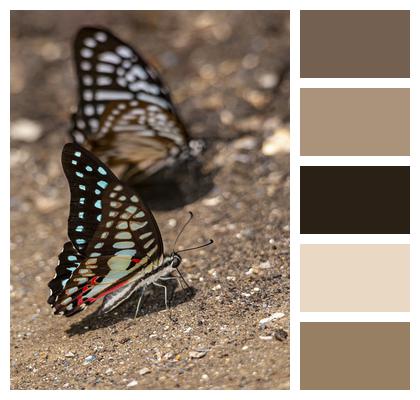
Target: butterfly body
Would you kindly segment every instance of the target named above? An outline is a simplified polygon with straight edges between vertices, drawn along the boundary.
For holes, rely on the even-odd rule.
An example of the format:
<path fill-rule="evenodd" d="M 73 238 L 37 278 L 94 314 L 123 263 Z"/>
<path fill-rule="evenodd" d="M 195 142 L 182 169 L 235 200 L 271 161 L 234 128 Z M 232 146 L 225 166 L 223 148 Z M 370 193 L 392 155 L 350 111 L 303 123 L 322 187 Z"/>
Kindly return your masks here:
<path fill-rule="evenodd" d="M 103 298 L 113 299 L 107 308 L 114 308 L 138 289 L 157 282 L 161 278 L 171 273 L 181 263 L 181 257 L 175 253 L 164 255 L 162 239 L 156 222 L 151 212 L 138 195 L 119 181 L 108 167 L 89 152 L 76 144 L 68 144 L 63 147 L 62 161 L 64 170 L 69 183 L 71 195 L 70 212 L 68 223 L 68 234 L 70 241 L 66 243 L 60 255 L 55 277 L 48 284 L 51 291 L 48 303 L 55 309 L 55 313 L 70 316 L 80 311 L 97 300 Z"/>
<path fill-rule="evenodd" d="M 82 28 L 77 35 L 75 42 L 75 56 L 79 85 L 80 98 L 77 112 L 72 117 L 73 124 L 70 133 L 74 141 L 88 148 L 105 162 L 112 167 L 124 166 L 126 170 L 123 176 L 124 181 L 136 175 L 142 178 L 149 176 L 164 168 L 189 157 L 198 155 L 203 150 L 203 143 L 198 140 L 191 140 L 173 104 L 168 90 L 155 70 L 132 48 L 105 29 L 93 28 Z"/>

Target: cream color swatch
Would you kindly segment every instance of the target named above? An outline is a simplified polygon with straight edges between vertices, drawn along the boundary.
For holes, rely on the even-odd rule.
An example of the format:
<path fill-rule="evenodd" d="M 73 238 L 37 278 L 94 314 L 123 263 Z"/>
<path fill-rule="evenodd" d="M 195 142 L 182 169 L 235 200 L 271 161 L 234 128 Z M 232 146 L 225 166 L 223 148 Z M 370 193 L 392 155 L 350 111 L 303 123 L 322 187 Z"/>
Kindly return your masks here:
<path fill-rule="evenodd" d="M 409 245 L 370 245 L 301 245 L 301 312 L 410 312 Z"/>

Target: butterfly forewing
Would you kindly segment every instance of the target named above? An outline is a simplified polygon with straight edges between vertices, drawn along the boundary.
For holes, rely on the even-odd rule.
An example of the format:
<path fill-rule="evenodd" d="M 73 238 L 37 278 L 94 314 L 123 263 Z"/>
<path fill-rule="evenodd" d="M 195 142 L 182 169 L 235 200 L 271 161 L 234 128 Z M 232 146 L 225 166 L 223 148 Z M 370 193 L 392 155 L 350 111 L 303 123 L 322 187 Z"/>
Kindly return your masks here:
<path fill-rule="evenodd" d="M 169 93 L 154 69 L 144 61 L 138 53 L 107 30 L 94 28 L 82 28 L 75 39 L 75 56 L 79 85 L 80 99 L 77 113 L 73 115 L 73 124 L 71 135 L 75 141 L 91 148 L 93 152 L 111 165 L 124 164 L 135 167 L 135 172 L 146 172 L 146 176 L 169 164 L 165 159 L 174 159 L 188 148 L 189 137 L 173 106 Z M 158 141 L 159 153 L 157 157 L 154 147 L 146 144 Z"/>
<path fill-rule="evenodd" d="M 141 279 L 149 274 L 162 263 L 163 253 L 162 239 L 154 217 L 137 194 L 119 182 L 110 170 L 94 156 L 76 144 L 66 144 L 63 150 L 63 166 L 71 188 L 71 202 L 69 222 L 69 235 L 74 245 L 75 249 L 70 243 L 66 244 L 56 271 L 56 276 L 49 284 L 52 291 L 49 301 L 54 307 L 57 313 L 62 312 L 68 316 L 72 315 L 97 300 L 133 281 Z M 98 194 L 88 196 L 91 190 L 95 190 L 101 180 L 107 183 Z M 85 170 L 87 166 L 91 167 L 82 177 L 76 174 L 82 166 Z M 85 196 L 82 209 L 78 196 Z M 79 185 L 85 185 L 86 189 L 81 190 Z M 72 163 L 73 159 L 78 159 L 78 164 Z M 79 223 L 84 229 L 77 229 Z M 83 245 L 77 239 L 84 239 Z M 79 218 L 82 212 L 84 218 Z"/>

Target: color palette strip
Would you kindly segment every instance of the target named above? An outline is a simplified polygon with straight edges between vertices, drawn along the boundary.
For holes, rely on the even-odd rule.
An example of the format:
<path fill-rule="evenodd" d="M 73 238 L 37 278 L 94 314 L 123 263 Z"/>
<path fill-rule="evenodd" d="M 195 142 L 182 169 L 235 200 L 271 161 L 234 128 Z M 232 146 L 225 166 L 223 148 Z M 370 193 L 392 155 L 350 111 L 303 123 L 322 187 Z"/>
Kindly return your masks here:
<path fill-rule="evenodd" d="M 310 313 L 310 322 L 305 319 L 309 314 L 300 314 L 300 389 L 410 389 L 410 325 L 409 321 L 395 322 L 395 313 L 408 313 L 410 309 L 410 246 L 401 237 L 410 233 L 410 166 L 397 164 L 400 157 L 410 157 L 410 88 L 397 88 L 394 82 L 379 88 L 374 78 L 410 78 L 410 11 L 401 10 L 306 10 L 300 12 L 300 78 L 311 78 L 309 86 L 300 88 L 300 156 L 308 157 L 300 168 L 300 234 L 305 236 L 305 244 L 300 245 L 300 312 Z M 335 315 L 342 321 L 347 321 L 350 312 L 353 318 L 349 322 L 328 322 L 328 315 Z M 352 235 L 351 243 L 346 243 L 348 235 Z M 325 78 L 335 78 L 324 85 Z M 387 241 L 382 243 L 382 236 L 387 235 Z M 330 165 L 340 158 L 339 165 Z M 305 86 L 305 80 L 300 80 L 301 86 Z"/>
<path fill-rule="evenodd" d="M 301 345 L 301 389 L 348 389 L 406 390 L 410 388 L 410 327 L 408 323 L 360 323 L 356 322 L 336 323 L 313 323 L 301 323 L 300 335 Z"/>

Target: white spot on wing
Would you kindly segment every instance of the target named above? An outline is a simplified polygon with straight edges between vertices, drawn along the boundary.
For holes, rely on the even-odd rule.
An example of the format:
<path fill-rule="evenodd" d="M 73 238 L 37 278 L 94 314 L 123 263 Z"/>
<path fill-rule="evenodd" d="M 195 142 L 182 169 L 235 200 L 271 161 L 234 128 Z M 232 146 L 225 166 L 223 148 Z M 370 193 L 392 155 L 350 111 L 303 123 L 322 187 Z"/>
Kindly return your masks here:
<path fill-rule="evenodd" d="M 132 50 L 129 47 L 125 46 L 118 46 L 116 49 L 117 53 L 121 56 L 125 58 L 130 58 L 134 54 Z"/>
<path fill-rule="evenodd" d="M 159 87 L 153 84 L 150 84 L 145 81 L 138 81 L 131 83 L 129 86 L 130 90 L 135 91 L 139 91 L 141 90 L 151 94 L 157 95 L 161 92 L 160 91 Z"/>
<path fill-rule="evenodd" d="M 121 61 L 122 61 L 120 57 L 116 54 L 112 52 L 108 51 L 108 52 L 101 53 L 98 57 L 99 60 L 105 62 L 115 64 L 119 65 Z"/>
<path fill-rule="evenodd" d="M 112 84 L 112 79 L 110 77 L 101 75 L 97 77 L 96 81 L 99 86 L 104 86 Z"/>
<path fill-rule="evenodd" d="M 96 69 L 98 73 L 113 73 L 115 69 L 113 65 L 103 63 L 99 63 L 96 65 Z"/>
<path fill-rule="evenodd" d="M 165 100 L 162 99 L 158 97 L 143 93 L 138 93 L 137 95 L 137 99 L 142 101 L 155 104 L 162 107 L 163 108 L 168 109 L 169 107 L 169 103 Z"/>
<path fill-rule="evenodd" d="M 95 95 L 95 99 L 98 101 L 119 100 L 130 100 L 134 97 L 133 96 L 132 94 L 128 92 L 118 91 L 114 91 L 98 90 Z"/>
<path fill-rule="evenodd" d="M 96 40 L 100 42 L 105 42 L 107 38 L 107 35 L 103 32 L 97 32 L 95 35 Z"/>

